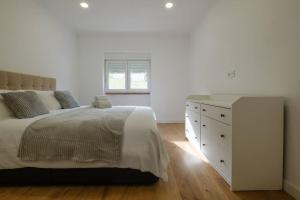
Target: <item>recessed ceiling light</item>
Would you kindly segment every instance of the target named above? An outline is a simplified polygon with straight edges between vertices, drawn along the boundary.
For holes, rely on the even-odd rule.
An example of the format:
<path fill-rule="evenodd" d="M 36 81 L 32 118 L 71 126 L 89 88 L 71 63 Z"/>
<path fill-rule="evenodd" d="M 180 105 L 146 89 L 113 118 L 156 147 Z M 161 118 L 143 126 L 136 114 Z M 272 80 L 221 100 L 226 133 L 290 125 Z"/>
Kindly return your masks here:
<path fill-rule="evenodd" d="M 174 4 L 171 2 L 167 2 L 165 5 L 166 8 L 169 9 L 173 8 Z"/>
<path fill-rule="evenodd" d="M 90 5 L 86 2 L 81 2 L 80 5 L 82 8 L 88 8 L 89 6 Z"/>

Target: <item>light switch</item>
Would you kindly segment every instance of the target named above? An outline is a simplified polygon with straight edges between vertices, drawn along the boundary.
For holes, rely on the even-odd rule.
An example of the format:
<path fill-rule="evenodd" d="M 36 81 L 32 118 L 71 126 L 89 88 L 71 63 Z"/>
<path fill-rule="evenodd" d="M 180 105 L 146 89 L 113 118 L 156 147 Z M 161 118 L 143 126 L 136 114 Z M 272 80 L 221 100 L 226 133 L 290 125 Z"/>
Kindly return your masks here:
<path fill-rule="evenodd" d="M 228 79 L 234 79 L 236 76 L 236 70 L 235 70 L 228 72 L 228 74 L 227 75 Z"/>

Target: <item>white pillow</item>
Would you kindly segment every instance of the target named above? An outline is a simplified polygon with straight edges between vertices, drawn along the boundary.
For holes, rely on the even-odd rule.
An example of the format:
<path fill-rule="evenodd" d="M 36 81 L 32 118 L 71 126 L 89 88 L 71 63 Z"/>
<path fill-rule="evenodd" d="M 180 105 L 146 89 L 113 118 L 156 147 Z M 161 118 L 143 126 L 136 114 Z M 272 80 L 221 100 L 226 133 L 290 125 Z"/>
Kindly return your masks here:
<path fill-rule="evenodd" d="M 48 110 L 57 110 L 62 108 L 60 104 L 57 99 L 56 99 L 54 95 L 54 91 L 33 91 L 36 92 L 38 96 L 46 106 Z"/>
<path fill-rule="evenodd" d="M 95 100 L 93 104 L 94 107 L 96 108 L 100 108 L 102 109 L 107 108 L 111 108 L 112 106 L 111 102 L 109 101 L 108 97 L 103 95 L 104 96 L 95 96 Z"/>
<path fill-rule="evenodd" d="M 8 118 L 14 117 L 13 113 L 10 110 L 6 105 L 2 96 L 1 93 L 13 92 L 15 91 L 7 90 L 0 90 L 0 120 Z"/>

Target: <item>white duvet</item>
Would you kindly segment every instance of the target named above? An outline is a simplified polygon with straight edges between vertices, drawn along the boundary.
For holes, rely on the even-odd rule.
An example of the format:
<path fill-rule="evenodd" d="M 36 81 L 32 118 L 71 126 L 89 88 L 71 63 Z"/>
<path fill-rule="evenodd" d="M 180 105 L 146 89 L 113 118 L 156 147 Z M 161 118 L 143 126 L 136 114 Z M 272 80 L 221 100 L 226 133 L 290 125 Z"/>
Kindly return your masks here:
<path fill-rule="evenodd" d="M 146 172 L 150 172 L 156 176 L 161 178 L 167 181 L 167 168 L 169 160 L 168 155 L 164 147 L 163 143 L 156 125 L 155 115 L 151 108 L 145 107 L 136 107 L 135 109 L 128 118 L 125 124 L 124 131 L 124 136 L 122 154 L 122 160 L 119 165 L 114 165 L 98 162 L 86 163 L 82 163 L 71 161 L 59 161 L 55 162 L 51 161 L 27 162 L 21 161 L 17 156 L 18 150 L 22 135 L 26 127 L 36 120 L 52 115 L 63 112 L 67 112 L 71 110 L 59 110 L 53 111 L 49 114 L 27 119 L 19 119 L 13 118 L 0 120 L 0 169 L 11 169 L 28 167 L 45 168 L 88 168 L 111 167 L 128 168 L 137 169 Z M 75 109 L 84 109 L 83 107 Z"/>

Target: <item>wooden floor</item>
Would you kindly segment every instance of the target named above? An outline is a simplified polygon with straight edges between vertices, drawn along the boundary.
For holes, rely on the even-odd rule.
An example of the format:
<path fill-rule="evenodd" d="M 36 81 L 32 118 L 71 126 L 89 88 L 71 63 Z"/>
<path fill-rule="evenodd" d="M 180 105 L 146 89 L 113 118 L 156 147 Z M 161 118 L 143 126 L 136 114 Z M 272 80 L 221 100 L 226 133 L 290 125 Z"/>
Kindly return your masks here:
<path fill-rule="evenodd" d="M 161 124 L 159 127 L 169 153 L 171 161 L 168 171 L 169 177 L 169 182 L 160 181 L 156 184 L 152 186 L 107 186 L 91 187 L 87 186 L 81 187 L 62 186 L 48 187 L 0 187 L 0 200 L 51 200 L 55 199 L 62 200 L 147 200 L 291 200 L 292 198 L 284 192 L 278 191 L 246 192 L 230 192 L 229 188 L 225 181 L 213 170 L 201 155 L 193 150 L 184 138 L 184 128 L 182 124 Z"/>

